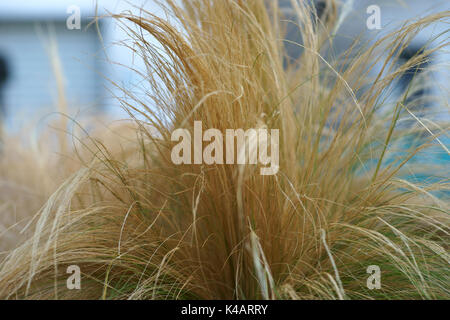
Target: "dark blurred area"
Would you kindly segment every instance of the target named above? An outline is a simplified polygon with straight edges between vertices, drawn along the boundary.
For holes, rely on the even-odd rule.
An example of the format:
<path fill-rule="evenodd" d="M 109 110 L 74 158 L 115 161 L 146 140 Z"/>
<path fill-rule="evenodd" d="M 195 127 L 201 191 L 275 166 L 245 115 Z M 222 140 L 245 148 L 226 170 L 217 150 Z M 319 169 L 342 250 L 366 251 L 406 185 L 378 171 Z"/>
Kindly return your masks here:
<path fill-rule="evenodd" d="M 8 61 L 6 57 L 1 54 L 0 55 L 0 118 L 3 118 L 5 115 L 5 106 L 4 95 L 5 87 L 10 76 L 10 69 Z"/>

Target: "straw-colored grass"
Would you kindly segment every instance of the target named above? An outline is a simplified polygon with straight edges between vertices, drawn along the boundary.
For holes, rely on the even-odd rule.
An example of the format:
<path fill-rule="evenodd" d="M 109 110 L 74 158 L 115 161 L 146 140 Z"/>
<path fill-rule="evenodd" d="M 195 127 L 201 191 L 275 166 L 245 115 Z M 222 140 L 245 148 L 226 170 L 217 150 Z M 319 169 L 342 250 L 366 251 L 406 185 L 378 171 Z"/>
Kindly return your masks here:
<path fill-rule="evenodd" d="M 144 11 L 140 17 L 126 14 L 112 16 L 119 21 L 131 21 L 136 25 L 127 29 L 134 40 L 131 48 L 147 62 L 146 81 L 153 89 L 144 102 L 130 93 L 123 103 L 131 114 L 140 113 L 145 120 L 136 120 L 135 139 L 127 140 L 125 152 L 94 142 L 89 150 L 95 159 L 83 166 L 57 188 L 37 215 L 33 235 L 23 244 L 11 252 L 0 267 L 0 298 L 173 299 L 446 299 L 450 297 L 449 267 L 448 172 L 437 164 L 426 171 L 442 179 L 432 183 L 412 183 L 407 177 L 425 168 L 409 159 L 437 147 L 449 153 L 441 138 L 447 133 L 449 125 L 414 115 L 406 103 L 411 88 L 392 106 L 384 106 L 383 95 L 405 70 L 429 56 L 427 50 L 400 67 L 390 63 L 424 25 L 450 19 L 449 11 L 412 22 L 369 47 L 358 47 L 335 59 L 322 57 L 322 48 L 333 41 L 329 35 L 339 20 L 335 11 L 329 11 L 325 22 L 320 22 L 302 2 L 294 2 L 296 23 L 302 35 L 302 53 L 297 61 L 286 60 L 283 22 L 275 5 L 269 7 L 259 0 L 189 0 L 181 7 L 167 0 L 172 18 L 165 20 Z M 271 128 L 280 131 L 280 169 L 275 176 L 261 176 L 256 165 L 173 165 L 170 155 L 172 130 L 182 127 L 192 131 L 195 120 L 202 121 L 204 129 Z M 68 290 L 66 268 L 74 263 L 82 270 L 81 290 Z M 369 290 L 366 284 L 370 264 L 381 268 L 381 289 Z M 379 75 L 370 72 L 376 62 L 385 66 Z M 413 136 L 420 136 L 416 143 L 406 145 L 404 141 Z M 402 119 L 415 119 L 414 125 L 401 125 Z M 157 39 L 156 47 L 149 39 Z M 437 190 L 445 197 L 436 197 Z"/>

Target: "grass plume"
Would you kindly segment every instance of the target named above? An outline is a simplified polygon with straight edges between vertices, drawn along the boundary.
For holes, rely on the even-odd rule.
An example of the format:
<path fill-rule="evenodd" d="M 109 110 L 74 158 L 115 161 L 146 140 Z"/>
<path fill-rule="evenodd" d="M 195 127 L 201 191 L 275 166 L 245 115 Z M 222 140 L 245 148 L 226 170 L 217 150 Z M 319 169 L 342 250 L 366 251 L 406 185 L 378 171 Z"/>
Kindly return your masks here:
<path fill-rule="evenodd" d="M 257 0 L 184 0 L 182 6 L 170 0 L 166 3 L 169 19 L 163 19 L 143 10 L 140 16 L 128 14 L 112 15 L 119 22 L 131 22 L 135 25 L 123 24 L 133 41 L 129 48 L 145 61 L 147 69 L 143 76 L 151 88 L 145 101 L 127 91 L 122 103 L 131 116 L 140 115 L 135 121 L 132 138 L 126 139 L 125 149 L 108 147 L 94 140 L 90 149 L 93 160 L 82 166 L 60 185 L 37 214 L 34 233 L 22 245 L 11 251 L 0 266 L 0 298 L 175 299 L 449 299 L 449 262 L 448 177 L 439 163 L 430 168 L 439 181 L 412 182 L 405 177 L 424 169 L 413 161 L 418 154 L 437 149 L 449 153 L 440 139 L 448 133 L 448 124 L 419 115 L 412 126 L 401 125 L 415 113 L 406 104 L 413 88 L 404 93 L 393 107 L 385 108 L 384 93 L 412 65 L 421 63 L 431 53 L 427 49 L 400 67 L 390 63 L 424 26 L 449 19 L 449 11 L 411 22 L 367 47 L 353 48 L 333 59 L 325 56 L 323 48 L 333 43 L 331 34 L 339 20 L 335 2 L 322 22 L 304 2 L 294 1 L 295 20 L 285 22 L 276 6 Z M 280 169 L 275 176 L 260 176 L 258 167 L 253 165 L 174 165 L 171 160 L 171 131 L 182 126 L 192 132 L 194 120 L 201 120 L 206 128 L 216 128 L 222 131 L 232 128 L 267 128 L 280 130 Z M 294 62 L 286 53 L 285 24 L 296 24 L 300 33 L 302 54 Z M 72 264 L 80 266 L 82 273 L 82 290 L 66 289 L 66 267 Z M 371 290 L 366 287 L 366 268 L 377 264 L 382 272 L 380 290 Z M 383 69 L 373 75 L 374 65 L 381 62 Z M 418 137 L 413 143 L 405 144 L 409 137 Z M 435 196 L 439 190 L 445 197 Z"/>

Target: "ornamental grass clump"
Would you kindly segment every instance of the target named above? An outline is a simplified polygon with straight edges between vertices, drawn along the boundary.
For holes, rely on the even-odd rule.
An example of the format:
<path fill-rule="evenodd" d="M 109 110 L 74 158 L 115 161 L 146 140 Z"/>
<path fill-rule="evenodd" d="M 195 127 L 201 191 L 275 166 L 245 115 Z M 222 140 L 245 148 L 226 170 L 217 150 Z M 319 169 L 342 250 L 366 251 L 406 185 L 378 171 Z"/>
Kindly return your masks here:
<path fill-rule="evenodd" d="M 430 149 L 449 154 L 443 139 L 448 133 L 448 122 L 428 119 L 426 114 L 415 115 L 406 102 L 415 89 L 410 87 L 389 107 L 384 102 L 386 90 L 414 65 L 419 65 L 437 48 L 424 50 L 402 65 L 391 63 L 424 26 L 450 19 L 449 12 L 442 12 L 407 24 L 370 45 L 354 46 L 340 56 L 331 58 L 322 53 L 333 44 L 332 32 L 339 21 L 336 2 L 327 8 L 324 19 L 319 20 L 314 10 L 303 2 L 293 1 L 294 18 L 285 21 L 274 2 L 226 0 L 188 0 L 179 5 L 177 1 L 168 0 L 164 19 L 143 10 L 139 17 L 128 13 L 112 15 L 131 36 L 130 49 L 144 61 L 147 69 L 141 74 L 150 88 L 145 99 L 125 90 L 126 97 L 121 102 L 135 122 L 133 133 L 120 148 L 108 147 L 94 140 L 88 151 L 94 157 L 61 184 L 37 213 L 33 233 L 23 244 L 11 251 L 0 267 L 0 297 L 14 299 L 343 299 L 450 299 L 448 242 L 449 238 L 448 162 L 430 164 L 427 171 L 434 181 L 413 181 L 407 178 L 425 169 L 413 159 Z M 223 134 L 230 129 L 279 130 L 278 148 L 271 146 L 270 151 L 279 150 L 278 170 L 274 174 L 260 175 L 263 164 L 173 163 L 172 150 L 180 142 L 171 138 L 175 129 L 184 129 L 194 137 L 194 121 L 201 121 L 204 131 L 213 127 Z M 77 265 L 81 271 L 81 290 L 67 289 L 67 266 Z M 285 40 L 286 24 L 296 24 L 302 41 Z M 375 267 L 381 271 L 380 288 L 371 289 L 366 281 Z M 295 60 L 286 54 L 286 43 L 295 44 L 301 53 Z M 235 150 L 235 155 L 244 152 L 245 144 Z M 201 151 L 210 143 L 201 140 Z M 377 64 L 384 67 L 374 73 Z M 446 46 L 444 34 L 441 46 Z"/>

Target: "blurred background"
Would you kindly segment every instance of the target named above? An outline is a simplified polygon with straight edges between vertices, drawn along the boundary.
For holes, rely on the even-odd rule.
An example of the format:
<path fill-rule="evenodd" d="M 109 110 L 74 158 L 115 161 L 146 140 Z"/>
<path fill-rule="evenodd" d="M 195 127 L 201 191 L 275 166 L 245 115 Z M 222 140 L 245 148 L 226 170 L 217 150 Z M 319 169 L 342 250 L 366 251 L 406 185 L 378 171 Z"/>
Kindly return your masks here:
<path fill-rule="evenodd" d="M 159 7 L 152 2 L 141 0 L 129 1 L 103 0 L 22 0 L 10 1 L 0 0 L 0 115 L 7 131 L 21 131 L 32 119 L 35 124 L 54 111 L 58 100 L 58 80 L 55 76 L 55 52 L 60 61 L 60 72 L 63 76 L 62 83 L 70 114 L 73 118 L 100 113 L 116 118 L 127 117 L 120 107 L 115 97 L 124 95 L 116 89 L 114 83 L 133 91 L 140 81 L 130 67 L 141 68 L 143 66 L 138 57 L 134 56 L 123 45 L 129 38 L 123 28 L 110 19 L 100 19 L 98 24 L 93 24 L 94 16 L 130 11 L 139 14 L 139 7 L 143 7 L 153 13 L 159 13 Z M 76 19 L 79 12 L 79 26 Z"/>
<path fill-rule="evenodd" d="M 122 44 L 129 38 L 124 30 L 110 19 L 101 19 L 98 25 L 90 24 L 96 15 L 129 11 L 139 14 L 140 7 L 159 15 L 164 14 L 153 1 L 137 0 L 18 0 L 12 1 L 0 0 L 0 113 L 6 130 L 19 131 L 24 129 L 23 125 L 31 120 L 40 121 L 46 114 L 54 112 L 58 99 L 58 84 L 55 78 L 51 49 L 53 44 L 61 62 L 61 71 L 70 115 L 74 117 L 90 114 L 106 114 L 114 119 L 127 118 L 115 98 L 123 96 L 122 92 L 114 88 L 116 83 L 138 95 L 145 94 L 145 86 L 140 78 L 129 67 L 144 70 L 143 63 Z M 373 42 L 381 36 L 398 29 L 405 20 L 418 18 L 434 12 L 450 10 L 450 0 L 347 0 L 342 2 L 340 27 L 335 30 L 335 41 L 333 53 L 337 55 L 348 49 L 356 38 L 360 37 L 368 42 Z M 441 63 L 448 66 L 450 56 L 447 48 L 438 51 L 430 62 L 413 70 L 399 81 L 388 95 L 394 99 L 404 90 L 417 74 L 423 73 L 426 68 L 434 71 L 429 73 L 435 85 L 431 88 L 432 92 L 422 92 L 417 95 L 428 93 L 441 97 L 448 102 L 450 76 L 447 68 L 434 68 Z M 449 28 L 443 23 L 423 30 L 417 36 L 410 47 L 401 54 L 401 60 L 406 61 L 423 48 L 437 46 L 430 39 Z M 380 8 L 380 27 L 369 29 L 366 22 L 370 15 L 367 10 L 373 4 Z M 280 5 L 287 15 L 292 10 L 290 0 L 281 0 Z M 319 16 L 325 11 L 326 1 L 315 1 Z M 287 47 L 292 58 L 299 54 L 299 48 Z M 293 41 L 302 42 L 294 30 L 288 35 Z M 80 28 L 73 28 L 78 9 Z"/>

